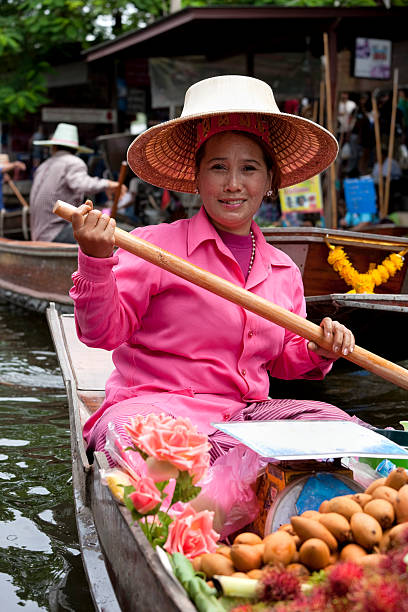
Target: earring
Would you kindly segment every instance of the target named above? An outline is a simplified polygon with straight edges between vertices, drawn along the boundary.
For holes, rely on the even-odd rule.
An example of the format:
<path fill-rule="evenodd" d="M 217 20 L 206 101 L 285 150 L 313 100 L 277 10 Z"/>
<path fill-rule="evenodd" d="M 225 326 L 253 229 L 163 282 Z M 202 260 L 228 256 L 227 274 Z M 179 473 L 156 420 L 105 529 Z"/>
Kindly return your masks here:
<path fill-rule="evenodd" d="M 266 196 L 268 197 L 271 197 L 273 193 L 271 189 L 270 189 L 266 192 Z"/>

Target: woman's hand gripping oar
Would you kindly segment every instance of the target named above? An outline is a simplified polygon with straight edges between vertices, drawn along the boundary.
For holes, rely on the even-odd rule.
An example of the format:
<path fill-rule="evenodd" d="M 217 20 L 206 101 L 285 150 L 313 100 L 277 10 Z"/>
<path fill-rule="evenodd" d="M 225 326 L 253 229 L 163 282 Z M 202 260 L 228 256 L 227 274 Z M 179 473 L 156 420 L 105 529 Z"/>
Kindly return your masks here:
<path fill-rule="evenodd" d="M 101 245 L 101 257 L 105 257 L 111 254 L 114 244 L 119 247 L 130 252 L 155 265 L 220 296 L 268 320 L 285 328 L 329 351 L 332 346 L 332 341 L 325 338 L 324 331 L 321 327 L 267 300 L 186 261 L 154 245 L 116 227 L 114 221 L 107 218 L 106 222 L 111 227 L 110 238 Z M 403 388 L 408 390 L 408 370 L 360 347 L 355 346 L 354 351 L 342 357 L 371 372 Z M 76 207 L 58 200 L 54 208 L 54 213 L 71 222 L 73 213 L 79 211 Z"/>

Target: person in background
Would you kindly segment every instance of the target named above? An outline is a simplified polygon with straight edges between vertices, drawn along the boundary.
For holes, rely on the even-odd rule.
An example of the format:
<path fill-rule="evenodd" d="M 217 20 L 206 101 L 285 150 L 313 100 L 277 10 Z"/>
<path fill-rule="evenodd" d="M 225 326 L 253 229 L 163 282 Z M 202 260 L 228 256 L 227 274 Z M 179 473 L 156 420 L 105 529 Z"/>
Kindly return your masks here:
<path fill-rule="evenodd" d="M 70 294 L 74 302 L 78 337 L 85 345 L 113 350 L 115 368 L 107 383 L 105 402 L 85 423 L 84 434 L 89 450 L 104 450 L 108 424 L 112 422 L 126 445 L 125 423 L 135 414 L 161 413 L 190 418 L 200 432 L 210 435 L 212 461 L 224 454 L 238 442 L 212 427 L 212 422 L 284 419 L 353 419 L 340 409 L 322 402 L 270 399 L 270 377 L 320 379 L 330 370 L 335 359 L 354 350 L 354 336 L 346 327 L 326 316 L 321 323 L 328 350 L 215 295 L 121 249 L 114 253 L 114 219 L 107 223 L 89 201 L 73 213 L 72 222 L 79 245 L 78 267 Z M 335 159 L 338 148 L 335 138 L 323 127 L 294 115 L 281 115 L 270 87 L 259 79 L 231 74 L 203 80 L 187 90 L 182 116 L 146 131 L 129 146 L 127 163 L 139 178 L 165 189 L 200 194 L 203 205 L 193 218 L 135 229 L 132 233 L 280 306 L 306 318 L 304 291 L 299 267 L 284 253 L 267 242 L 253 218 L 265 197 L 276 196 L 279 188 L 299 183 L 323 171 Z"/>
<path fill-rule="evenodd" d="M 13 172 L 17 170 L 25 171 L 26 167 L 24 163 L 20 161 L 16 161 L 10 162 L 8 154 L 0 154 L 0 209 L 4 208 L 3 195 L 3 175 L 10 172 Z"/>
<path fill-rule="evenodd" d="M 33 140 L 33 146 L 51 146 L 51 156 L 40 165 L 35 173 L 30 194 L 30 223 L 32 240 L 68 243 L 76 243 L 71 224 L 52 213 L 55 202 L 59 199 L 76 206 L 83 202 L 85 197 L 105 190 L 108 197 L 112 197 L 115 189 L 119 186 L 119 182 L 89 176 L 86 164 L 75 152 L 92 153 L 92 149 L 79 145 L 78 130 L 74 124 L 59 123 L 51 139 L 39 141 Z M 122 196 L 126 191 L 126 187 L 122 185 L 121 190 Z M 104 215 L 107 223 L 110 217 Z"/>

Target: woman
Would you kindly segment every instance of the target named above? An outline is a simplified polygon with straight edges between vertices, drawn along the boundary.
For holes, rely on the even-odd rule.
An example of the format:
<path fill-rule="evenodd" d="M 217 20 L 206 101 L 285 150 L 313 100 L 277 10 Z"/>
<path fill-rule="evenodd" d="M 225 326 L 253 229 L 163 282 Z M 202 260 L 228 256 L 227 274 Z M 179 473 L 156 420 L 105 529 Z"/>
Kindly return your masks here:
<path fill-rule="evenodd" d="M 88 420 L 83 431 L 89 450 L 103 450 L 109 421 L 125 437 L 124 425 L 134 413 L 164 412 L 174 416 L 187 416 L 210 438 L 212 461 L 233 446 L 236 442 L 210 425 L 214 422 L 288 418 L 299 419 L 327 418 L 350 419 L 346 413 L 328 404 L 307 401 L 269 400 L 269 373 L 276 378 L 323 378 L 339 355 L 346 355 L 354 349 L 354 337 L 348 329 L 326 317 L 321 324 L 333 348 L 329 351 L 122 250 L 113 255 L 114 220 L 93 209 L 89 201 L 73 215 L 74 234 L 80 246 L 79 265 L 71 295 L 74 300 L 78 335 L 86 345 L 112 349 L 115 369 L 106 386 L 106 398 L 101 408 Z M 194 217 L 167 224 L 138 228 L 133 233 L 183 258 L 300 315 L 306 316 L 301 272 L 288 256 L 267 243 L 253 219 L 264 197 L 280 187 L 299 182 L 323 170 L 337 155 L 337 142 L 326 130 L 303 118 L 279 113 L 270 88 L 264 83 L 246 76 L 215 77 L 198 83 L 187 91 L 182 117 L 149 129 L 134 141 L 128 151 L 129 166 L 146 182 L 176 191 L 199 192 L 204 205 Z"/>

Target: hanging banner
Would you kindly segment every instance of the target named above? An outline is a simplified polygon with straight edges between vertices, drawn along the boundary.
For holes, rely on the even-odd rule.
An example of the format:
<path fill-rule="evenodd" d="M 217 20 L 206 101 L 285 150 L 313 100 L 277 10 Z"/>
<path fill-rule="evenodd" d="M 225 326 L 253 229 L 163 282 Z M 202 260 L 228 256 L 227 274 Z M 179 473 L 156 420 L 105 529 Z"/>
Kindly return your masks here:
<path fill-rule="evenodd" d="M 323 205 L 321 189 L 320 176 L 316 176 L 312 178 L 290 187 L 284 188 L 279 191 L 279 195 L 282 215 L 284 216 L 290 213 L 316 213 L 323 214 Z"/>

